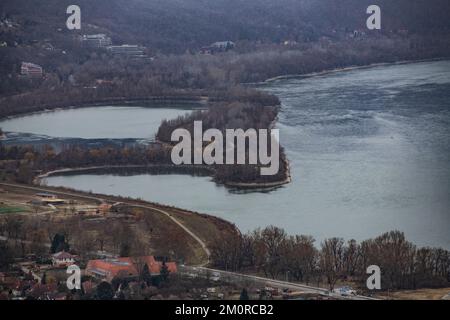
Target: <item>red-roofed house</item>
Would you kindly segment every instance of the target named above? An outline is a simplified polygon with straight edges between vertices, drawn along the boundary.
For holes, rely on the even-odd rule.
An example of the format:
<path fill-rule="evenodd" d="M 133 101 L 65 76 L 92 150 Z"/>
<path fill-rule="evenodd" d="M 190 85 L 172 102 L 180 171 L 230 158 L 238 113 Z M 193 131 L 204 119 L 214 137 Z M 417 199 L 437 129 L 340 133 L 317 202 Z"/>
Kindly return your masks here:
<path fill-rule="evenodd" d="M 109 212 L 112 206 L 113 205 L 111 205 L 107 203 L 103 203 L 98 206 L 97 213 L 105 214 Z"/>
<path fill-rule="evenodd" d="M 71 254 L 64 251 L 62 251 L 52 255 L 52 262 L 53 266 L 60 267 L 66 267 L 71 265 L 75 263 L 75 260 L 76 256 L 72 255 Z"/>
<path fill-rule="evenodd" d="M 36 64 L 27 62 L 22 62 L 21 67 L 21 75 L 25 77 L 34 78 L 42 78 L 43 74 L 43 68 L 40 66 Z"/>
<path fill-rule="evenodd" d="M 87 275 L 90 275 L 110 282 L 115 276 L 124 277 L 133 277 L 137 276 L 146 263 L 147 264 L 152 275 L 159 275 L 162 267 L 162 262 L 158 261 L 157 262 L 153 256 L 145 256 L 134 258 L 126 257 L 110 259 L 94 260 L 90 260 L 88 263 L 85 271 Z M 165 262 L 166 265 L 170 273 L 177 273 L 177 267 L 175 262 Z"/>

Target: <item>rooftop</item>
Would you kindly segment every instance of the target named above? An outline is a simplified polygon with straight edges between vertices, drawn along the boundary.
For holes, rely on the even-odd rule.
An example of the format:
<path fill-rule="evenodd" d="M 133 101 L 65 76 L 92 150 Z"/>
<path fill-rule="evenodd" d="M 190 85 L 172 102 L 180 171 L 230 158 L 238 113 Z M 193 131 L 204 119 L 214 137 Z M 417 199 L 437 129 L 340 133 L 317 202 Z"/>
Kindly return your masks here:
<path fill-rule="evenodd" d="M 112 278 L 118 275 L 123 274 L 132 275 L 134 276 L 138 274 L 137 266 L 138 264 L 138 268 L 143 268 L 144 265 L 147 264 L 149 268 L 151 274 L 159 274 L 162 266 L 162 262 L 155 260 L 154 256 L 145 256 L 141 257 L 137 257 L 133 258 L 129 257 L 123 257 L 114 259 L 110 259 L 90 260 L 87 265 L 86 271 L 97 275 L 105 277 L 107 276 Z M 167 262 L 166 265 L 171 273 L 177 271 L 176 263 L 172 262 Z"/>

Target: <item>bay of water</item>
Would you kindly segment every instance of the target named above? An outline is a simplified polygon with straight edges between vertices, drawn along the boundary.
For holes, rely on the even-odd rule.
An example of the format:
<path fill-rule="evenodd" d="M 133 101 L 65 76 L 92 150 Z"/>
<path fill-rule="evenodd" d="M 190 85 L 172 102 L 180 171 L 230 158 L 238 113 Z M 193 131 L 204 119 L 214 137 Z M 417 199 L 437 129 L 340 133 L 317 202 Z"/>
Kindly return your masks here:
<path fill-rule="evenodd" d="M 20 117 L 16 117 L 0 121 L 0 127 L 3 131 L 12 132 L 28 133 L 36 135 L 63 138 L 106 139 L 123 139 L 127 138 L 148 139 L 153 139 L 163 119 L 173 119 L 190 111 L 180 107 L 169 108 L 165 107 L 145 107 L 123 106 L 104 106 L 102 107 L 78 108 L 36 113 Z"/>
<path fill-rule="evenodd" d="M 418 245 L 440 246 L 450 249 L 450 61 L 441 61 L 379 67 L 331 74 L 309 78 L 286 79 L 261 85 L 261 89 L 276 94 L 282 103 L 278 124 L 281 143 L 285 148 L 291 165 L 292 183 L 268 193 L 235 193 L 213 183 L 210 178 L 185 175 L 138 175 L 134 176 L 102 175 L 57 176 L 46 179 L 49 185 L 64 186 L 101 193 L 136 197 L 218 216 L 235 223 L 243 232 L 270 224 L 285 228 L 290 234 L 310 234 L 320 242 L 323 238 L 336 236 L 361 240 L 376 236 L 387 231 L 397 229 L 405 232 L 407 237 Z M 123 123 L 110 123 L 116 128 L 114 132 L 99 130 L 98 135 L 130 136 L 129 131 L 140 130 L 139 126 L 147 120 L 139 110 L 106 109 L 116 114 L 114 119 L 122 119 Z M 109 116 L 104 116 L 97 123 L 107 125 Z M 96 136 L 98 126 L 93 126 L 90 136 Z M 164 117 L 173 116 L 164 112 Z"/>

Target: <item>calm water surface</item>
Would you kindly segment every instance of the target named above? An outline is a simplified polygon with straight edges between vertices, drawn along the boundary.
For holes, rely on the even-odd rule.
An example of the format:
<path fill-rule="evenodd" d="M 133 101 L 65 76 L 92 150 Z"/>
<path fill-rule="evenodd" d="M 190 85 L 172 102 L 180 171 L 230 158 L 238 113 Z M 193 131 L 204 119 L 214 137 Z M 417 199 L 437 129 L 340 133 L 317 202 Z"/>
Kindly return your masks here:
<path fill-rule="evenodd" d="M 292 183 L 269 193 L 234 193 L 211 182 L 209 178 L 180 175 L 139 175 L 135 176 L 91 175 L 52 177 L 46 182 L 50 185 L 60 185 L 103 193 L 137 197 L 219 216 L 235 223 L 243 231 L 272 224 L 285 228 L 289 233 L 311 234 L 318 240 L 333 236 L 362 240 L 395 229 L 404 231 L 409 239 L 420 245 L 430 245 L 450 248 L 450 61 L 380 67 L 299 79 L 287 79 L 262 85 L 261 88 L 279 96 L 283 104 L 278 125 L 282 142 L 291 163 Z M 103 133 L 129 136 L 128 130 L 138 130 L 139 123 L 147 120 L 140 111 L 114 109 L 118 122 L 109 124 L 99 118 L 97 123 L 117 128 Z M 137 128 L 129 128 L 130 120 Z"/>
<path fill-rule="evenodd" d="M 163 119 L 173 119 L 190 111 L 181 108 L 148 107 L 150 108 L 126 106 L 105 106 L 103 107 L 81 108 L 61 110 L 33 114 L 25 116 L 8 119 L 0 122 L 0 126 L 4 131 L 13 132 L 29 133 L 37 135 L 64 138 L 105 139 L 119 139 L 130 138 L 153 139 Z"/>

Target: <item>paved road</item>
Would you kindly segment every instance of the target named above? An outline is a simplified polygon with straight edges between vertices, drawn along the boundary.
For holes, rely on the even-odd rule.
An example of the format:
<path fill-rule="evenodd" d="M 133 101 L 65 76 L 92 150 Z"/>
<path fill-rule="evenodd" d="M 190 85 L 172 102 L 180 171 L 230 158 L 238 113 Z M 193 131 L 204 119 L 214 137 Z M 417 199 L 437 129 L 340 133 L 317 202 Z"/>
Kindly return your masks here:
<path fill-rule="evenodd" d="M 262 287 L 271 287 L 281 289 L 290 289 L 296 291 L 301 291 L 307 293 L 311 293 L 325 295 L 334 298 L 340 299 L 363 300 L 380 300 L 370 297 L 357 295 L 353 296 L 344 296 L 334 293 L 329 293 L 328 289 L 304 285 L 290 282 L 275 280 L 268 278 L 220 270 L 203 267 L 180 266 L 180 271 L 184 273 L 197 275 L 203 277 L 210 276 L 216 274 L 220 275 L 220 279 L 223 280 L 233 282 L 252 282 Z"/>
<path fill-rule="evenodd" d="M 207 247 L 206 243 L 202 240 L 193 232 L 174 217 L 168 212 L 150 205 L 138 205 L 131 202 L 124 201 L 126 202 L 120 202 L 128 206 L 147 209 L 155 211 L 165 215 L 175 223 L 194 239 L 201 246 L 207 257 L 207 261 L 202 264 L 201 266 L 207 265 L 209 261 L 210 251 Z M 105 199 L 98 197 L 74 193 L 57 191 L 40 187 L 36 187 L 26 186 L 14 184 L 4 183 L 0 183 L 0 185 L 29 190 L 40 192 L 52 192 L 50 193 L 66 196 L 92 200 L 101 203 L 105 201 Z M 114 204 L 117 205 L 118 203 Z"/>

